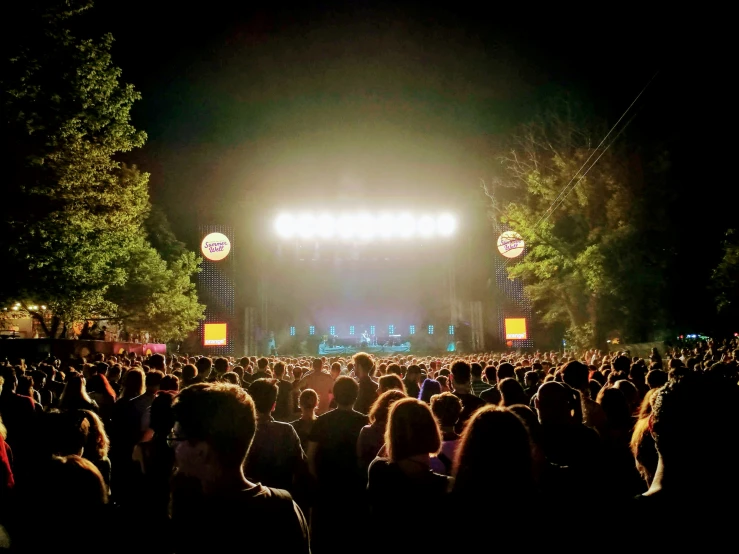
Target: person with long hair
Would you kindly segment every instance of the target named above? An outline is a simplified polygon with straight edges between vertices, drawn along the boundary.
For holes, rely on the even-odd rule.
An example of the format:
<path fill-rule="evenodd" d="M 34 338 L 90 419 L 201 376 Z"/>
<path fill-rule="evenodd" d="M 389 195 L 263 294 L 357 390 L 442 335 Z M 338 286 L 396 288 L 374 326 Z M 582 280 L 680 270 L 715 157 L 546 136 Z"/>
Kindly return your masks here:
<path fill-rule="evenodd" d="M 59 408 L 66 411 L 75 410 L 89 410 L 97 412 L 99 408 L 96 402 L 90 398 L 86 390 L 84 377 L 79 374 L 72 374 L 68 379 L 60 399 Z"/>
<path fill-rule="evenodd" d="M 631 451 L 635 459 L 637 470 L 649 488 L 656 472 L 658 463 L 658 455 L 653 437 L 650 428 L 652 409 L 652 398 L 658 389 L 654 388 L 648 391 L 642 402 L 637 421 L 635 424 L 630 443 Z"/>
<path fill-rule="evenodd" d="M 394 402 L 407 397 L 401 390 L 392 389 L 382 393 L 373 404 L 370 410 L 369 417 L 370 424 L 363 427 L 357 441 L 357 453 L 360 469 L 365 476 L 371 463 L 378 455 L 385 442 L 385 432 L 390 408 Z"/>
<path fill-rule="evenodd" d="M 144 393 L 144 385 L 145 375 L 142 369 L 138 368 L 132 368 L 124 374 L 122 381 L 122 385 L 119 400 L 130 400 L 139 396 Z"/>
<path fill-rule="evenodd" d="M 438 546 L 436 537 L 430 533 L 415 532 L 427 525 L 427 511 L 435 507 L 439 508 L 445 497 L 449 482 L 448 477 L 432 472 L 430 464 L 431 456 L 436 455 L 441 447 L 441 434 L 437 423 L 428 405 L 414 398 L 406 398 L 395 401 L 390 408 L 385 435 L 387 457 L 375 459 L 369 467 L 367 491 L 371 510 L 377 517 L 392 513 L 402 514 L 404 531 L 392 538 L 397 551 L 413 548 L 422 551 Z"/>
<path fill-rule="evenodd" d="M 519 505 L 530 502 L 534 489 L 532 448 L 529 433 L 522 419 L 511 411 L 505 408 L 493 406 L 485 406 L 474 413 L 463 432 L 457 449 L 453 467 L 454 484 L 451 490 L 456 502 L 465 504 L 474 499 L 495 500 L 497 504 L 506 506 Z"/>
<path fill-rule="evenodd" d="M 98 373 L 90 377 L 86 384 L 87 391 L 90 397 L 99 407 L 98 413 L 105 423 L 109 423 L 112 416 L 113 408 L 116 401 L 116 394 L 105 375 Z"/>
<path fill-rule="evenodd" d="M 93 463 L 100 472 L 106 485 L 109 495 L 110 491 L 111 463 L 108 454 L 110 446 L 110 441 L 106 432 L 102 419 L 95 412 L 88 410 L 83 410 L 84 418 L 89 425 L 87 437 L 82 456 Z"/>
<path fill-rule="evenodd" d="M 30 483 L 26 493 L 19 498 L 15 510 L 17 515 L 10 533 L 13 538 L 13 552 L 99 552 L 103 544 L 110 540 L 108 534 L 108 520 L 113 514 L 105 510 L 108 499 L 107 488 L 99 471 L 92 462 L 77 455 L 52 456 L 39 469 L 44 478 Z M 84 529 L 76 532 L 71 529 L 69 518 L 84 513 Z M 39 522 L 43 522 L 43 527 L 39 528 Z"/>

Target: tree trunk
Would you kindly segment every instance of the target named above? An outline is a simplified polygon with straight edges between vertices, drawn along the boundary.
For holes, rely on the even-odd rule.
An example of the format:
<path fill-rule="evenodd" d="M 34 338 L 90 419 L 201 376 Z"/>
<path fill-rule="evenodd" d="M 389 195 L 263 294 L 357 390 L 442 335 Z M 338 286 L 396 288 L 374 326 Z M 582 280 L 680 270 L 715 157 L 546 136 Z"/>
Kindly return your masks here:
<path fill-rule="evenodd" d="M 57 332 L 59 328 L 60 322 L 60 320 L 58 316 L 54 315 L 52 318 L 51 328 L 49 336 L 51 339 L 57 338 Z"/>
<path fill-rule="evenodd" d="M 49 328 L 47 326 L 42 315 L 37 313 L 33 313 L 32 315 L 33 319 L 34 319 L 39 322 L 43 331 L 47 337 L 51 337 Z"/>
<path fill-rule="evenodd" d="M 592 294 L 588 300 L 588 318 L 593 330 L 593 339 L 594 343 L 592 347 L 604 349 L 605 343 L 605 339 L 598 315 L 598 294 Z"/>

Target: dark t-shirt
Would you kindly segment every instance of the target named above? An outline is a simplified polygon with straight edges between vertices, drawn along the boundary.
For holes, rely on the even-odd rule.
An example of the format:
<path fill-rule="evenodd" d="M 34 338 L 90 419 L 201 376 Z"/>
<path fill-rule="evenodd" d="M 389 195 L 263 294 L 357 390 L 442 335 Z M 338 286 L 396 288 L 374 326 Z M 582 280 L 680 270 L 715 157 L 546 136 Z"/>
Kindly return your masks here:
<path fill-rule="evenodd" d="M 726 550 L 727 546 L 735 542 L 735 511 L 732 507 L 734 496 L 730 493 L 722 498 L 715 495 L 711 497 L 690 495 L 678 490 L 668 493 L 665 489 L 648 496 L 640 495 L 631 500 L 628 505 L 616 504 L 622 511 L 615 517 L 622 517 L 626 512 L 637 521 L 649 522 L 649 529 L 654 531 L 642 539 L 643 549 L 653 547 L 662 551 L 673 549 L 677 551 L 695 550 L 709 552 Z M 626 551 L 633 548 L 633 537 L 628 534 L 613 533 L 614 547 Z"/>
<path fill-rule="evenodd" d="M 357 450 L 359 458 L 360 469 L 365 473 L 374 459 L 377 457 L 384 444 L 384 438 L 385 426 L 378 424 L 376 421 L 375 424 L 368 425 L 363 428 L 360 433 L 357 444 Z"/>
<path fill-rule="evenodd" d="M 474 412 L 479 408 L 485 405 L 486 401 L 482 398 L 468 393 L 459 393 L 455 392 L 454 394 L 461 400 L 463 407 L 459 420 L 456 426 L 457 433 L 461 433 L 463 429 L 464 425 Z"/>
<path fill-rule="evenodd" d="M 19 448 L 19 445 L 27 443 L 32 436 L 31 428 L 34 422 L 35 412 L 35 404 L 32 398 L 6 390 L 0 397 L 0 415 L 7 430 L 7 442 L 14 448 Z"/>
<path fill-rule="evenodd" d="M 487 404 L 491 404 L 496 405 L 500 403 L 502 397 L 499 391 L 495 387 L 491 387 L 484 390 L 478 396 Z"/>
<path fill-rule="evenodd" d="M 401 510 L 403 514 L 416 513 L 420 516 L 425 513 L 424 507 L 429 508 L 446 494 L 449 484 L 449 477 L 438 474 L 430 470 L 412 477 L 407 475 L 394 463 L 384 458 L 377 458 L 370 464 L 368 478 L 368 489 L 370 502 L 374 508 L 380 508 L 381 513 L 387 514 L 387 510 L 397 510 L 397 502 L 402 498 L 404 503 L 412 504 L 416 509 L 405 509 Z"/>
<path fill-rule="evenodd" d="M 406 392 L 408 396 L 414 398 L 418 398 L 420 391 L 420 387 L 418 383 L 414 380 L 407 380 L 407 379 L 403 381 L 406 388 Z"/>
<path fill-rule="evenodd" d="M 273 411 L 272 416 L 278 421 L 286 422 L 292 420 L 293 412 L 293 386 L 291 382 L 284 380 L 278 380 L 278 394 L 274 411 Z"/>
<path fill-rule="evenodd" d="M 294 476 L 298 474 L 305 459 L 298 435 L 295 430 L 290 424 L 275 421 L 271 418 L 265 420 L 260 417 L 254 438 L 245 461 L 244 472 L 248 479 L 265 483 L 269 486 L 288 490 L 292 490 Z"/>
<path fill-rule="evenodd" d="M 234 547 L 244 537 L 238 533 L 246 527 L 251 530 L 249 539 L 259 544 L 267 544 L 275 552 L 310 553 L 309 536 L 307 522 L 301 510 L 286 491 L 270 488 L 258 484 L 254 487 L 224 495 L 206 497 L 193 486 L 173 492 L 172 513 L 174 549 L 175 553 L 190 552 L 196 553 L 233 551 Z M 216 514 L 217 526 L 194 528 L 194 514 Z"/>
<path fill-rule="evenodd" d="M 383 458 L 376 458 L 369 466 L 367 492 L 372 513 L 382 518 L 391 513 L 402 514 L 403 527 L 390 531 L 386 539 L 392 538 L 393 551 L 437 552 L 442 536 L 427 529 L 429 510 L 444 513 L 446 495 L 449 484 L 449 478 L 429 470 L 410 476 L 404 473 L 395 463 Z M 413 533 L 407 533 L 408 529 L 417 530 Z"/>
<path fill-rule="evenodd" d="M 369 377 L 361 377 L 358 382 L 359 386 L 358 395 L 354 405 L 354 410 L 363 414 L 368 414 L 372 405 L 378 397 L 378 384 Z"/>
<path fill-rule="evenodd" d="M 356 447 L 361 428 L 368 424 L 367 416 L 355 411 L 341 410 L 337 409 L 326 413 L 318 417 L 311 430 L 308 441 L 318 443 L 316 458 L 316 468 L 319 486 L 322 490 L 339 493 L 355 494 L 363 489 L 366 483 L 359 471 Z"/>
<path fill-rule="evenodd" d="M 575 504 L 582 502 L 593 494 L 592 483 L 601 478 L 603 464 L 601 440 L 596 431 L 581 424 L 573 424 L 565 425 L 546 423 L 540 426 L 538 443 L 546 461 L 541 478 L 541 486 L 546 495 L 552 498 L 561 497 L 564 502 Z M 601 494 L 604 487 L 600 487 Z"/>
<path fill-rule="evenodd" d="M 309 436 L 315 420 L 309 420 L 299 419 L 290 423 L 297 433 L 304 451 L 307 451 L 308 441 Z"/>

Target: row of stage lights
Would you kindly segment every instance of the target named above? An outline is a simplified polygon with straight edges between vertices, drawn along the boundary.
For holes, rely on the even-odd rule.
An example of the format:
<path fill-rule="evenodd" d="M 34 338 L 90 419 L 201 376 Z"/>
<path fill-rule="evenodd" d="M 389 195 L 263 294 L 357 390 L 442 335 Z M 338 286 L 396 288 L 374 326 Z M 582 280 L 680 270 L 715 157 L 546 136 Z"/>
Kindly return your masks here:
<path fill-rule="evenodd" d="M 435 331 L 435 325 L 428 325 L 426 329 L 428 335 L 433 335 Z M 312 336 L 316 335 L 316 326 L 308 326 L 308 334 Z M 409 335 L 416 335 L 416 325 L 409 325 Z M 455 325 L 448 325 L 448 335 L 455 335 Z M 290 336 L 296 336 L 297 332 L 297 328 L 292 325 L 289 329 Z M 392 335 L 395 334 L 395 325 L 388 325 L 388 334 Z M 336 335 L 336 330 L 335 326 L 330 326 L 327 333 L 331 335 Z M 349 336 L 355 336 L 355 326 L 349 326 Z M 374 336 L 375 334 L 375 326 L 370 326 L 369 335 Z"/>
<path fill-rule="evenodd" d="M 277 235 L 284 239 L 298 238 L 303 239 L 332 239 L 353 240 L 430 238 L 447 238 L 453 235 L 457 228 L 456 218 L 450 214 L 429 214 L 415 216 L 409 213 L 383 213 L 375 215 L 368 213 L 343 214 L 336 216 L 328 214 L 300 214 L 296 215 L 285 213 L 276 217 L 274 224 Z"/>

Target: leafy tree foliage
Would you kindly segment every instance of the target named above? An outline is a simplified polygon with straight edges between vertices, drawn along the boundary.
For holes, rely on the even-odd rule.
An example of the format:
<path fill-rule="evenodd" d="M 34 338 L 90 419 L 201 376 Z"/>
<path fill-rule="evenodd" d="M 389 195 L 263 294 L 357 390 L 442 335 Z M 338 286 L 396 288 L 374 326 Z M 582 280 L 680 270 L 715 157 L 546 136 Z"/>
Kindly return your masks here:
<path fill-rule="evenodd" d="M 726 238 L 723 244 L 723 256 L 713 273 L 713 288 L 717 294 L 716 299 L 719 315 L 730 321 L 735 321 L 739 313 L 739 236 L 735 230 L 731 229 L 726 234 Z"/>
<path fill-rule="evenodd" d="M 145 241 L 141 240 L 131 251 L 126 266 L 128 278 L 124 285 L 110 287 L 107 298 L 116 305 L 116 318 L 123 322 L 128 329 L 140 331 L 145 330 L 153 336 L 165 340 L 183 340 L 188 332 L 203 315 L 203 306 L 198 303 L 196 291 L 191 276 L 199 270 L 200 259 L 192 252 L 186 251 L 170 262 L 163 259 L 156 250 Z"/>
<path fill-rule="evenodd" d="M 168 261 L 172 261 L 178 259 L 187 252 L 185 244 L 177 239 L 172 229 L 169 221 L 164 211 L 158 205 L 152 205 L 150 210 L 144 222 L 144 226 L 148 240 L 153 247 L 158 251 L 162 258 Z"/>
<path fill-rule="evenodd" d="M 562 109 L 549 111 L 540 120 L 522 127 L 515 137 L 510 151 L 502 160 L 504 172 L 493 195 L 495 216 L 523 237 L 527 245 L 527 256 L 509 267 L 509 277 L 525 279 L 526 290 L 543 325 L 565 324 L 572 346 L 603 344 L 609 334 L 642 341 L 660 323 L 661 309 L 659 302 L 662 261 L 650 251 L 655 246 L 649 242 L 659 233 L 661 211 L 651 209 L 656 204 L 646 180 L 661 178 L 667 166 L 664 157 L 654 157 L 646 163 L 640 152 L 627 149 L 618 141 L 608 148 L 596 148 L 607 130 L 604 126 L 578 120 L 569 104 Z M 597 157 L 597 163 L 584 175 L 577 172 L 583 165 L 587 168 Z"/>
<path fill-rule="evenodd" d="M 191 301 L 194 293 L 178 281 L 196 270 L 195 258 L 179 255 L 171 266 L 153 263 L 157 253 L 146 243 L 144 225 L 149 210 L 148 175 L 117 161 L 116 156 L 144 144 L 146 136 L 130 124 L 130 109 L 140 96 L 131 85 L 121 83 L 121 70 L 113 64 L 110 52 L 113 40 L 110 34 L 98 39 L 76 37 L 71 29 L 76 19 L 93 5 L 89 1 L 61 0 L 54 2 L 30 2 L 22 18 L 23 27 L 7 34 L 0 74 L 2 159 L 5 168 L 4 191 L 7 203 L 0 220 L 0 255 L 5 269 L 0 301 L 22 301 L 26 310 L 33 303 L 44 303 L 54 315 L 49 326 L 40 313 L 29 310 L 53 337 L 68 323 L 86 318 L 120 316 L 117 302 L 127 283 L 137 283 L 138 269 L 131 264 L 148 248 L 146 262 L 160 273 L 151 279 L 170 279 L 171 305 L 178 305 L 183 294 Z M 151 287 L 150 294 L 159 294 L 161 285 Z M 184 327 L 195 325 L 197 316 Z"/>

